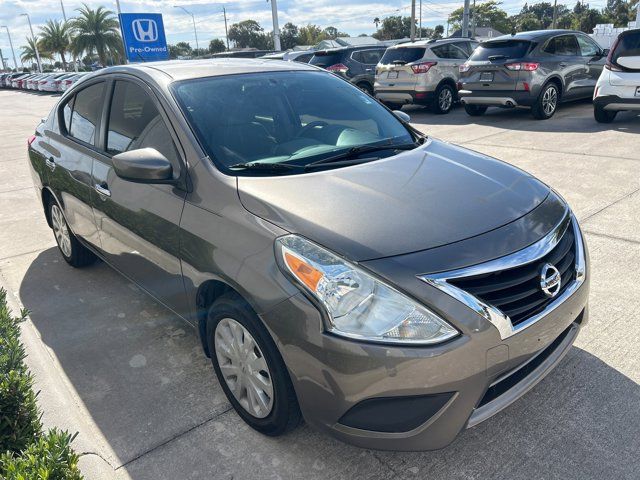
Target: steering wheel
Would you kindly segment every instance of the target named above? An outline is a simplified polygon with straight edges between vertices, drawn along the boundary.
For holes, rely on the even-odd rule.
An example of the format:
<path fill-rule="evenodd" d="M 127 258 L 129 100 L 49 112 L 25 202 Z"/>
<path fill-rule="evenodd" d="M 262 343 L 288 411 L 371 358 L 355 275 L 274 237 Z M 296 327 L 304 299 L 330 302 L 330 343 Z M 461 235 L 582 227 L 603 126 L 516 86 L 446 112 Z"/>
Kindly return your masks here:
<path fill-rule="evenodd" d="M 302 136 L 310 130 L 314 128 L 319 127 L 323 128 L 329 126 L 328 122 L 322 121 L 313 121 L 309 123 L 302 127 L 297 136 L 299 137 Z"/>

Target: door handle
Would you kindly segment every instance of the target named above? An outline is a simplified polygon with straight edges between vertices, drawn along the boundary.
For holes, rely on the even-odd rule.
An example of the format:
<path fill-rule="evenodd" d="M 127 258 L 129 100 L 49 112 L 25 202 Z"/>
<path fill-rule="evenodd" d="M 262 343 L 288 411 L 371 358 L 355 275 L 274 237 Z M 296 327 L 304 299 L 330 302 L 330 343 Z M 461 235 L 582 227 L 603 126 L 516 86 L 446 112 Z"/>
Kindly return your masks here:
<path fill-rule="evenodd" d="M 367 72 L 371 72 L 374 70 L 370 68 L 368 68 L 364 70 Z"/>
<path fill-rule="evenodd" d="M 96 184 L 94 185 L 94 189 L 101 195 L 106 197 L 110 197 L 111 193 L 106 183 L 101 183 L 103 184 Z"/>
<path fill-rule="evenodd" d="M 51 158 L 45 159 L 45 163 L 48 168 L 52 171 L 54 171 L 56 166 L 55 162 L 53 157 L 49 157 Z"/>
<path fill-rule="evenodd" d="M 564 68 L 568 65 L 565 63 L 561 63 L 558 65 L 562 68 Z"/>

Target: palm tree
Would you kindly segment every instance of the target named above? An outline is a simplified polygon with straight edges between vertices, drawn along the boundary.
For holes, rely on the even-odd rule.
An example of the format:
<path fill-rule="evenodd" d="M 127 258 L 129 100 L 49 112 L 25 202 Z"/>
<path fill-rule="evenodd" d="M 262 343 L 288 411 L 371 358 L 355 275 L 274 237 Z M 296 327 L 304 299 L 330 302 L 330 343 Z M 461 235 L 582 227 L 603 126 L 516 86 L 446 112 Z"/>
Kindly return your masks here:
<path fill-rule="evenodd" d="M 79 54 L 86 51 L 89 56 L 95 51 L 102 65 L 106 65 L 108 55 L 118 58 L 121 58 L 123 54 L 123 46 L 121 37 L 119 33 L 119 22 L 115 17 L 113 12 L 101 6 L 94 10 L 84 3 L 83 7 L 76 10 L 80 13 L 77 17 L 70 20 L 70 25 L 75 36 L 73 43 L 73 49 L 74 53 Z"/>
<path fill-rule="evenodd" d="M 376 27 L 376 29 L 377 29 L 380 23 L 380 21 L 379 17 L 375 17 L 373 21 Z"/>
<path fill-rule="evenodd" d="M 27 45 L 21 47 L 22 52 L 20 57 L 22 61 L 26 63 L 30 62 L 37 61 L 36 48 L 36 43 L 38 47 L 38 51 L 41 60 L 52 59 L 52 57 L 50 53 L 43 49 L 37 36 L 35 37 L 26 37 Z"/>
<path fill-rule="evenodd" d="M 70 28 L 66 22 L 48 20 L 45 26 L 40 27 L 41 33 L 41 38 L 38 44 L 46 52 L 59 54 L 65 71 L 67 68 L 65 53 L 69 50 L 70 44 Z"/>

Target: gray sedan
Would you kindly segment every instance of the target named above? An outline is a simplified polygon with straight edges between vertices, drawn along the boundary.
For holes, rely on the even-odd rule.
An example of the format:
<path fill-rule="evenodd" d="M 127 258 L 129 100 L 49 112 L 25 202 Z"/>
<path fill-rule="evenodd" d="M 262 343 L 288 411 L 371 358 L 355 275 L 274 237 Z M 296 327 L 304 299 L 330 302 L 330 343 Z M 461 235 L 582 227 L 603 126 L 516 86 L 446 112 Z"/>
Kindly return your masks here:
<path fill-rule="evenodd" d="M 588 317 L 589 270 L 586 248 L 577 220 L 563 199 L 542 182 L 508 164 L 420 134 L 406 122 L 407 114 L 394 113 L 350 83 L 311 65 L 271 60 L 226 59 L 132 65 L 105 69 L 78 82 L 64 95 L 27 143 L 33 177 L 62 257 L 74 268 L 102 259 L 199 331 L 204 354 L 210 357 L 221 386 L 241 419 L 265 435 L 279 435 L 292 429 L 302 420 L 352 444 L 370 448 L 405 450 L 437 449 L 449 444 L 462 429 L 473 427 L 512 403 L 550 372 L 571 346 Z"/>

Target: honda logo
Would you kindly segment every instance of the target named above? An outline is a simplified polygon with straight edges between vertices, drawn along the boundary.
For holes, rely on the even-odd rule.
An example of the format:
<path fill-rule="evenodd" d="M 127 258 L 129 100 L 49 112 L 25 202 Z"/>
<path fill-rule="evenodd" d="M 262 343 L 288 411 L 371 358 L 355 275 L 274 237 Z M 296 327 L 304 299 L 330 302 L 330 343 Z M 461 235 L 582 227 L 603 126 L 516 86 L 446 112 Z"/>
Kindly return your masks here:
<path fill-rule="evenodd" d="M 139 42 L 154 42 L 158 40 L 158 27 L 156 21 L 149 19 L 135 19 L 132 23 L 132 28 L 135 39 Z"/>

